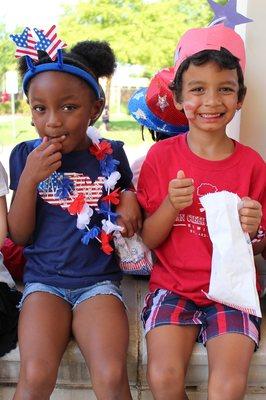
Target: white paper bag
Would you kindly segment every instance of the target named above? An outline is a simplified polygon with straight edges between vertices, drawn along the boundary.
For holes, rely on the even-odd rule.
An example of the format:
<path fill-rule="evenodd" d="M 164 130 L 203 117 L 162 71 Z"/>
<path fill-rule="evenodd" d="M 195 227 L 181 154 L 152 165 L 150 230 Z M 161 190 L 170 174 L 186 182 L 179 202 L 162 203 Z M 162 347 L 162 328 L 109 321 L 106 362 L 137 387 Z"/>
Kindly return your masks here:
<path fill-rule="evenodd" d="M 238 195 L 226 191 L 222 191 L 205 195 L 200 198 L 201 203 L 205 209 L 208 229 L 213 248 L 209 292 L 204 294 L 210 299 L 232 307 L 256 316 L 261 317 L 261 313 L 258 294 L 256 287 L 256 275 L 253 252 L 251 242 L 248 234 L 243 232 L 240 222 L 238 210 L 242 203 Z"/>

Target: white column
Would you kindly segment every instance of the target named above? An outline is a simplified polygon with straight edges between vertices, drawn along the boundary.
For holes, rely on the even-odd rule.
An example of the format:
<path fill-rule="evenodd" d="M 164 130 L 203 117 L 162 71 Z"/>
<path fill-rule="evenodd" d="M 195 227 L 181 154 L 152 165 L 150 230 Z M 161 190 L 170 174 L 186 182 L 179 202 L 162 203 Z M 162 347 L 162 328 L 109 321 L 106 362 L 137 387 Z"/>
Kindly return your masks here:
<path fill-rule="evenodd" d="M 240 136 L 241 116 L 241 111 L 238 111 L 235 116 L 234 118 L 228 126 L 227 128 L 227 132 L 228 136 L 237 140 L 240 140 Z M 238 0 L 237 3 L 237 12 L 238 12 L 243 15 L 249 17 L 247 8 L 247 4 L 248 0 Z M 243 24 L 241 25 L 237 25 L 235 29 L 236 32 L 241 36 L 245 43 L 246 41 L 246 30 L 247 24 Z"/>
<path fill-rule="evenodd" d="M 247 88 L 247 95 L 241 112 L 240 135 L 240 141 L 244 144 L 249 145 L 257 151 L 266 159 L 266 43 L 265 39 L 266 25 L 266 0 L 238 0 L 238 12 L 239 12 L 254 20 L 246 25 L 246 41 L 247 64 L 245 77 L 245 81 Z"/>

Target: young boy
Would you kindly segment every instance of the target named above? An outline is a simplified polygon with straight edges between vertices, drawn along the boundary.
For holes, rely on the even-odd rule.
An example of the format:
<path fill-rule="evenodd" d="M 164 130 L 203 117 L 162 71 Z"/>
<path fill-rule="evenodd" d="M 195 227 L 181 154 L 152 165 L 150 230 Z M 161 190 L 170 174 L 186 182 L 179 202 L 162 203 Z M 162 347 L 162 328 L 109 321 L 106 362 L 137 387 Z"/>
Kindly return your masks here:
<path fill-rule="evenodd" d="M 265 194 L 265 162 L 255 151 L 229 138 L 226 134 L 226 126 L 241 107 L 245 96 L 243 73 L 245 65 L 245 54 L 243 41 L 233 30 L 222 25 L 190 30 L 182 37 L 177 50 L 176 76 L 171 87 L 173 91 L 177 109 L 184 110 L 189 122 L 189 132 L 155 144 L 148 153 L 140 174 L 138 189 L 138 198 L 146 214 L 142 232 L 143 242 L 155 252 L 157 260 L 151 275 L 150 288 L 142 315 L 146 333 L 148 353 L 148 380 L 155 400 L 183 400 L 185 377 L 190 357 L 196 340 L 207 346 L 209 364 L 208 400 L 238 400 L 244 397 L 249 367 L 252 355 L 259 342 L 260 318 L 209 300 L 202 291 L 208 292 L 211 268 L 212 247 L 207 228 L 205 215 L 201 208 L 200 197 L 206 193 L 226 190 L 238 194 L 243 201 L 243 206 L 239 212 L 240 222 L 244 231 L 249 233 L 251 239 L 255 239 L 261 222 L 262 206 L 265 214 L 266 203 Z M 265 230 L 265 219 L 262 223 Z"/>

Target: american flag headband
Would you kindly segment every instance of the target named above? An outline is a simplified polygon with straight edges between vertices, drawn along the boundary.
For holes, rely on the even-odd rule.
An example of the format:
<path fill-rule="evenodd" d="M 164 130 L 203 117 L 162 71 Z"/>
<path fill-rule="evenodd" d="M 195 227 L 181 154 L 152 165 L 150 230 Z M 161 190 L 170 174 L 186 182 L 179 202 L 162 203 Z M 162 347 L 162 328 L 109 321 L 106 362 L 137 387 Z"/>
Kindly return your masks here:
<path fill-rule="evenodd" d="M 28 70 L 24 76 L 23 81 L 23 88 L 24 92 L 26 94 L 29 81 L 38 74 L 47 71 L 56 71 L 68 73 L 77 76 L 82 79 L 85 80 L 95 93 L 97 99 L 101 98 L 99 85 L 96 79 L 89 72 L 77 67 L 63 62 L 63 57 L 62 48 L 67 46 L 64 42 L 57 37 L 56 26 L 54 25 L 46 31 L 33 28 L 34 34 L 38 37 L 37 41 L 32 34 L 30 28 L 25 28 L 21 34 L 11 34 L 10 37 L 15 43 L 17 47 L 15 54 L 16 59 L 26 55 Z M 35 65 L 33 61 L 34 60 L 38 61 L 38 49 L 46 52 L 53 62 L 43 64 Z"/>

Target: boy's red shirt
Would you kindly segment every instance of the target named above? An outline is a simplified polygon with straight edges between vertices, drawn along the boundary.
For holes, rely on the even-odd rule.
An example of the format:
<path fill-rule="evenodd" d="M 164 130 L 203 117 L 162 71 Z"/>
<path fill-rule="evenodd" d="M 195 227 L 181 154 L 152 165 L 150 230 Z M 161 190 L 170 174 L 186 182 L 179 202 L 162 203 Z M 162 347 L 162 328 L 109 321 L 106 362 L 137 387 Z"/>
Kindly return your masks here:
<path fill-rule="evenodd" d="M 206 193 L 225 190 L 238 194 L 240 198 L 247 196 L 258 201 L 262 204 L 264 214 L 262 223 L 265 230 L 266 202 L 266 165 L 260 155 L 250 148 L 235 141 L 235 149 L 233 154 L 224 160 L 218 161 L 205 160 L 192 153 L 187 144 L 187 135 L 185 134 L 156 143 L 150 150 L 142 167 L 139 178 L 137 196 L 141 205 L 148 214 L 152 214 L 160 205 L 167 195 L 169 181 L 175 178 L 178 170 L 183 170 L 186 177 L 194 178 L 195 191 L 193 204 L 179 214 L 167 239 L 155 250 L 157 261 L 152 272 L 150 282 L 150 290 L 154 291 L 158 288 L 168 289 L 191 300 L 200 305 L 206 305 L 211 304 L 201 290 L 208 292 L 211 268 L 212 245 L 208 233 L 206 222 L 205 213 L 202 208 L 199 198 Z"/>

